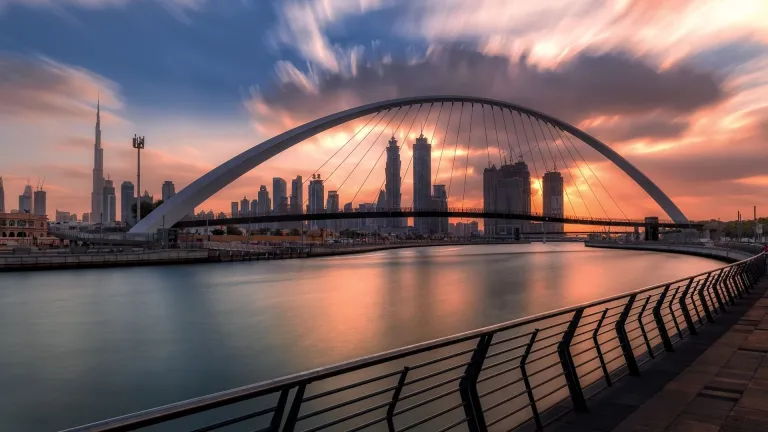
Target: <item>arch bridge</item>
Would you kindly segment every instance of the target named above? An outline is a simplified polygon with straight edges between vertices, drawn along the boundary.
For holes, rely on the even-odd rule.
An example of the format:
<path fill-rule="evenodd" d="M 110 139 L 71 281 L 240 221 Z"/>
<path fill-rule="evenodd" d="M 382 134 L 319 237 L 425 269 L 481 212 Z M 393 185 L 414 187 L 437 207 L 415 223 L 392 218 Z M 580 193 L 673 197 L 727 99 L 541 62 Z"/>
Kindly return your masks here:
<path fill-rule="evenodd" d="M 423 107 L 429 106 L 428 119 L 434 105 L 440 104 L 439 123 L 444 105 L 451 104 L 446 135 L 456 105 L 460 104 L 460 114 L 464 114 L 465 105 L 471 106 L 469 133 L 471 142 L 474 107 L 478 104 L 483 111 L 487 151 L 491 138 L 487 130 L 485 114 L 490 107 L 495 127 L 497 119 L 496 110 L 501 112 L 511 156 L 512 152 L 506 118 L 512 116 L 515 140 L 519 137 L 515 115 L 519 117 L 521 127 L 529 146 L 531 157 L 536 168 L 535 149 L 539 149 L 544 167 L 548 168 L 542 147 L 550 152 L 552 166 L 557 166 L 557 161 L 544 130 L 548 131 L 556 150 L 558 139 L 564 146 L 573 137 L 592 148 L 620 169 L 649 195 L 655 201 L 671 220 L 669 227 L 691 227 L 689 221 L 678 207 L 657 185 L 635 166 L 605 144 L 589 134 L 557 118 L 523 106 L 499 100 L 466 96 L 437 96 L 402 98 L 372 103 L 343 111 L 309 122 L 273 137 L 239 154 L 197 179 L 148 215 L 131 229 L 132 234 L 151 233 L 162 227 L 177 226 L 200 226 L 204 221 L 181 221 L 189 212 L 240 177 L 281 153 L 302 142 L 334 127 L 371 115 L 383 113 L 382 120 L 391 110 L 397 110 L 389 121 L 390 123 L 403 107 L 408 109 L 399 124 L 408 116 L 412 107 L 419 107 L 413 123 Z M 528 209 L 522 212 L 476 211 L 464 208 L 462 195 L 462 209 L 428 214 L 434 216 L 493 218 L 613 226 L 638 226 L 644 223 L 626 218 L 621 219 L 589 217 L 565 217 L 562 213 L 548 216 L 538 215 Z M 298 220 L 423 216 L 416 210 L 408 210 L 398 205 L 389 207 L 395 211 L 372 214 L 357 213 L 352 216 L 337 212 L 333 215 L 313 214 L 268 215 L 248 218 L 252 223 Z M 499 127 L 495 130 L 500 160 L 502 151 L 499 138 Z M 459 129 L 455 136 L 457 149 L 462 125 L 459 117 Z M 531 148 L 528 131 L 533 135 L 535 143 Z M 530 130 L 522 123 L 525 117 L 530 124 Z M 534 121 L 538 126 L 542 139 L 534 127 Z M 232 223 L 243 223 L 243 218 L 238 218 Z M 580 172 L 582 163 L 574 160 Z M 454 164 L 457 155 L 454 149 Z M 469 162 L 467 149 L 467 167 Z M 464 176 L 466 189 L 466 172 Z"/>

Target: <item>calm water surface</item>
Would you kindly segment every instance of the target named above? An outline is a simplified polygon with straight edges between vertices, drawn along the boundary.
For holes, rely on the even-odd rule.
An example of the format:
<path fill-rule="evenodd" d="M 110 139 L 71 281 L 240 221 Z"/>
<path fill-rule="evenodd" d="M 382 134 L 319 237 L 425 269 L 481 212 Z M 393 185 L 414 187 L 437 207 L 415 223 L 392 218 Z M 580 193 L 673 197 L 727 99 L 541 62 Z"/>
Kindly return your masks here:
<path fill-rule="evenodd" d="M 0 275 L 0 430 L 17 431 L 56 430 L 248 384 L 275 377 L 603 297 L 719 267 L 724 264 L 708 259 L 662 253 L 589 249 L 580 244 L 554 244 L 441 247 L 393 250 L 353 256 L 271 262 L 15 273 Z"/>

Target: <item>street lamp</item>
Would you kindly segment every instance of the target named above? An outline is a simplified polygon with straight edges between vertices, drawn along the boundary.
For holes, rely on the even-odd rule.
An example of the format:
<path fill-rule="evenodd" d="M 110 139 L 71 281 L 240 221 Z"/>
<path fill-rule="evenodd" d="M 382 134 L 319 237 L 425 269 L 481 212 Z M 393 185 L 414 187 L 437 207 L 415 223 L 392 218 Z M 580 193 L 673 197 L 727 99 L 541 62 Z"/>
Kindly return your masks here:
<path fill-rule="evenodd" d="M 145 138 L 134 135 L 133 140 L 133 148 L 137 149 L 137 199 L 136 222 L 138 223 L 141 219 L 141 206 L 140 208 L 141 200 L 140 175 L 140 154 L 141 150 L 145 148 Z"/>

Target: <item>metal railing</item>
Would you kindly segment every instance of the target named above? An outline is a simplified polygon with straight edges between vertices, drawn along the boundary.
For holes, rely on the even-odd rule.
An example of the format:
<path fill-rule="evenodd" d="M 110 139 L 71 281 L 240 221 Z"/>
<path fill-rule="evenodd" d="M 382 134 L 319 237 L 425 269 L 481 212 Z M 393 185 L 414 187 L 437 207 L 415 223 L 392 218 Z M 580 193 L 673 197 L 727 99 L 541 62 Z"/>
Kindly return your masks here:
<path fill-rule="evenodd" d="M 133 430 L 160 424 L 162 430 L 213 431 L 235 426 L 258 431 L 382 430 L 403 432 L 411 430 L 452 431 L 512 430 L 525 425 L 542 428 L 570 409 L 588 411 L 588 398 L 625 376 L 641 376 L 641 365 L 665 352 L 674 353 L 676 343 L 697 335 L 699 327 L 714 320 L 742 298 L 765 272 L 765 255 L 761 255 L 700 274 L 579 305 L 407 347 L 372 356 L 108 420 L 68 430 L 73 431 L 116 431 Z"/>

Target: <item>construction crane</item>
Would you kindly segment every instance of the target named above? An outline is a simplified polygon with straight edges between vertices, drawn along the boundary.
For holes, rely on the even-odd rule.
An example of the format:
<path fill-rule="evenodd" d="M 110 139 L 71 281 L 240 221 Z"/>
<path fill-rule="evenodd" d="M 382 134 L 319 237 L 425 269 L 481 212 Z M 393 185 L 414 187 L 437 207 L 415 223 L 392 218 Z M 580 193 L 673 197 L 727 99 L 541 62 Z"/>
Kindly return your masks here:
<path fill-rule="evenodd" d="M 42 192 L 45 181 L 45 177 L 41 177 L 43 178 L 39 178 L 37 186 L 37 190 Z"/>

